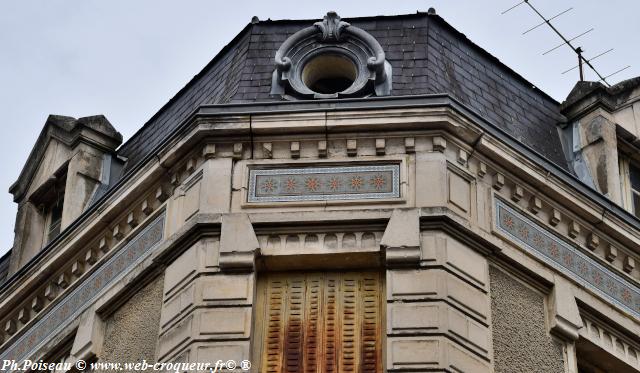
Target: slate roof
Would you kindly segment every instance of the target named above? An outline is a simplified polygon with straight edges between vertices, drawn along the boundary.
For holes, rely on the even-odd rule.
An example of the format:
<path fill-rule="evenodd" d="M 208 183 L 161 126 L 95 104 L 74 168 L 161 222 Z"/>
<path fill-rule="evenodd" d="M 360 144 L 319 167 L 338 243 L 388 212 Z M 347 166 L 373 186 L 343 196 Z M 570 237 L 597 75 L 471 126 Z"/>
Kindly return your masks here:
<path fill-rule="evenodd" d="M 448 93 L 473 109 L 507 133 L 562 168 L 568 170 L 556 126 L 564 119 L 559 110 L 559 104 L 487 52 L 476 45 L 435 14 L 419 13 L 409 15 L 354 18 L 344 20 L 370 33 L 380 42 L 393 69 L 393 85 L 391 94 L 395 96 L 440 93 Z M 128 158 L 125 172 L 139 162 L 177 126 L 202 104 L 216 104 L 277 101 L 282 99 L 269 95 L 275 54 L 282 42 L 295 32 L 318 20 L 268 20 L 247 25 L 213 60 L 180 91 L 129 140 L 120 149 L 118 153 Z"/>

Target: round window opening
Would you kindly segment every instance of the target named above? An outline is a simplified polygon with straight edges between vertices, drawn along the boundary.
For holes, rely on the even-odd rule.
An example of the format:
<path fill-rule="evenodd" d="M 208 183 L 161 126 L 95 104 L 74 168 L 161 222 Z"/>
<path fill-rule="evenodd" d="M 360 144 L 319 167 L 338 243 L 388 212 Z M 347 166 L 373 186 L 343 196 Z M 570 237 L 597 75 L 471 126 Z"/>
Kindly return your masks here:
<path fill-rule="evenodd" d="M 333 94 L 344 91 L 350 87 L 357 78 L 357 68 L 354 62 L 349 58 L 333 54 L 323 54 L 313 58 L 307 62 L 303 68 L 301 77 L 304 84 L 311 90 L 317 93 L 324 94 Z"/>

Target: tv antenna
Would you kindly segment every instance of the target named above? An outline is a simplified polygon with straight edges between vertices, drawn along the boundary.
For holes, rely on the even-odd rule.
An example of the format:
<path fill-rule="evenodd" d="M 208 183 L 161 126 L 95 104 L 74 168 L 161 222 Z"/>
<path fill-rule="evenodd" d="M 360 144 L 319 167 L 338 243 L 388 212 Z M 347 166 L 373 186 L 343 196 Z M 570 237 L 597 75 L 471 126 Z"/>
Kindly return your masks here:
<path fill-rule="evenodd" d="M 547 18 L 531 4 L 530 0 L 523 0 L 502 12 L 501 14 L 504 14 L 524 4 L 528 5 L 528 7 L 542 19 L 542 22 L 528 29 L 521 34 L 524 35 L 546 24 L 561 38 L 563 42 L 557 46 L 543 53 L 545 55 L 565 45 L 569 46 L 576 54 L 578 58 L 578 65 L 577 65 L 561 73 L 564 74 L 577 68 L 579 69 L 580 81 L 584 81 L 584 67 L 585 65 L 591 69 L 600 79 L 606 86 L 610 86 L 606 79 L 627 69 L 631 66 L 629 65 L 620 69 L 611 74 L 604 76 L 595 68 L 591 62 L 592 61 L 612 51 L 612 48 L 593 57 L 588 59 L 584 57 L 582 47 L 575 47 L 571 42 L 593 31 L 594 27 L 572 38 L 568 39 L 550 22 L 562 15 L 567 13 L 573 9 L 572 7 L 565 10 L 557 14 L 550 18 Z"/>

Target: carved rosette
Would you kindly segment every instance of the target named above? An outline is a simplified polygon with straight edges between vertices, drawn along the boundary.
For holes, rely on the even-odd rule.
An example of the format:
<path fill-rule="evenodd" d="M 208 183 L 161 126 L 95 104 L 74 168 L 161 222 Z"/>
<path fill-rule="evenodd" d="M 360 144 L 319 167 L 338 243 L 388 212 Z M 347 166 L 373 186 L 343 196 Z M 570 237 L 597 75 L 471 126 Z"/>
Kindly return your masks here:
<path fill-rule="evenodd" d="M 304 98 L 310 99 L 317 98 L 365 97 L 372 95 L 381 96 L 389 95 L 391 88 L 391 66 L 385 59 L 385 54 L 381 46 L 375 38 L 367 32 L 344 21 L 334 12 L 328 12 L 322 22 L 317 22 L 312 26 L 302 29 L 291 36 L 280 46 L 275 56 L 275 69 L 273 74 L 271 95 L 279 95 L 287 99 Z M 350 60 L 355 66 L 356 74 L 354 81 L 349 87 L 340 92 L 327 94 L 315 92 L 304 83 L 302 76 L 304 67 L 310 60 L 323 54 L 334 55 Z"/>

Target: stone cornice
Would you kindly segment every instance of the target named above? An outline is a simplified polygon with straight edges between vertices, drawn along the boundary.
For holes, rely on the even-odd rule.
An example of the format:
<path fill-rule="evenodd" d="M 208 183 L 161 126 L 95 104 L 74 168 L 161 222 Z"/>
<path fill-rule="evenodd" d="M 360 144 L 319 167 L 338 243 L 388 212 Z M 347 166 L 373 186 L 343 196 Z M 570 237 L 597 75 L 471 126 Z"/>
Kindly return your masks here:
<path fill-rule="evenodd" d="M 553 201 L 562 201 L 563 207 L 589 224 L 607 233 L 635 252 L 639 252 L 638 222 L 594 192 L 534 153 L 516 142 L 453 99 L 440 94 L 422 97 L 318 102 L 313 105 L 289 104 L 233 105 L 221 107 L 206 106 L 201 108 L 187 121 L 140 166 L 127 175 L 100 201 L 86 212 L 65 232 L 0 289 L 0 309 L 7 310 L 28 290 L 40 285 L 44 273 L 40 269 L 49 267 L 72 255 L 68 252 L 80 247 L 105 225 L 100 221 L 112 221 L 122 214 L 124 207 L 138 198 L 167 174 L 177 175 L 178 170 L 193 169 L 195 162 L 188 156 L 198 147 L 213 143 L 227 143 L 234 148 L 232 156 L 209 151 L 200 153 L 205 157 L 242 157 L 242 144 L 249 143 L 253 149 L 265 138 L 276 138 L 282 141 L 294 128 L 299 134 L 296 139 L 305 139 L 357 137 L 365 131 L 364 136 L 384 137 L 389 135 L 411 138 L 415 136 L 437 136 L 439 147 L 446 146 L 447 142 L 461 151 L 458 162 L 466 162 L 469 157 L 481 160 L 491 177 L 495 177 L 495 169 L 507 176 L 514 175 L 518 181 Z M 260 222 L 261 218 L 249 215 L 252 222 Z M 405 142 L 407 153 L 413 148 Z"/>

